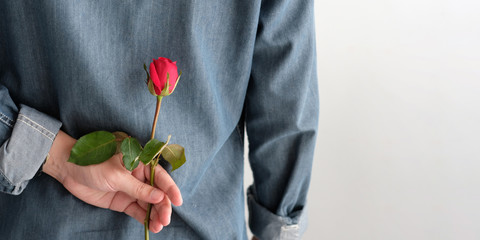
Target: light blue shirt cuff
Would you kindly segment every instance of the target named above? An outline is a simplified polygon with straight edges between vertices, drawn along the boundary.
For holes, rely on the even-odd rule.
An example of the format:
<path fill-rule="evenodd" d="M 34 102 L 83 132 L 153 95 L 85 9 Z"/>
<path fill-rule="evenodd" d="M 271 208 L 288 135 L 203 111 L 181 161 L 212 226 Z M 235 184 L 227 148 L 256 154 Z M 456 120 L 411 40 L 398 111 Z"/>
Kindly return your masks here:
<path fill-rule="evenodd" d="M 259 204 L 255 199 L 250 187 L 247 193 L 249 213 L 249 224 L 251 232 L 258 238 L 262 240 L 274 239 L 279 240 L 300 240 L 308 225 L 307 213 L 305 209 L 295 211 L 287 217 L 278 216 Z"/>
<path fill-rule="evenodd" d="M 43 163 L 58 132 L 61 126 L 61 122 L 51 117 L 25 105 L 21 105 L 21 107 L 14 125 L 10 138 L 6 140 L 0 148 L 0 192 L 16 195 L 20 194 L 25 188 L 29 180 L 33 178 Z"/>

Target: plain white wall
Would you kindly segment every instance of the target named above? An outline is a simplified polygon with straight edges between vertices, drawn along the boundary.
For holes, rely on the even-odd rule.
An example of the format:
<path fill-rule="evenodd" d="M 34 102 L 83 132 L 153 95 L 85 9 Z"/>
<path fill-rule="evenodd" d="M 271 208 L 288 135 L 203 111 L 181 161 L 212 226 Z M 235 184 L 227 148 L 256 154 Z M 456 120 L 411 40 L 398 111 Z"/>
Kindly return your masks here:
<path fill-rule="evenodd" d="M 316 0 L 316 9 L 318 70 L 321 105 L 319 135 L 309 197 L 309 228 L 304 238 L 310 240 L 385 240 L 408 239 L 461 240 L 480 239 L 480 0 Z"/>
<path fill-rule="evenodd" d="M 309 228 L 303 238 L 309 240 L 426 240 L 480 240 L 480 0 L 316 0 L 315 5 L 319 85 L 321 108 L 319 134 L 309 198 Z M 247 170 L 245 182 L 251 184 L 251 175 Z"/>

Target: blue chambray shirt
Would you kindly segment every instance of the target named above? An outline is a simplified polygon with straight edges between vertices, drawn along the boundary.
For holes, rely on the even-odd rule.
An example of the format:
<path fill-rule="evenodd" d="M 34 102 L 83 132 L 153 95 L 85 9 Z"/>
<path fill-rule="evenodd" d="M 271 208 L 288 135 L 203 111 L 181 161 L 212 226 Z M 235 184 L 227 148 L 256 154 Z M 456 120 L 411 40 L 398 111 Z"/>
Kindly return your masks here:
<path fill-rule="evenodd" d="M 124 131 L 146 143 L 148 139 L 155 108 L 155 97 L 151 96 L 144 83 L 145 75 L 142 65 L 160 56 L 175 60 L 183 74 L 175 93 L 164 99 L 156 135 L 161 140 L 172 134 L 171 142 L 186 147 L 187 163 L 171 175 L 183 193 L 184 206 L 174 208 L 171 224 L 159 233 L 150 235 L 152 239 L 246 239 L 243 187 L 243 147 L 245 127 L 249 138 L 249 158 L 254 176 L 254 184 L 248 189 L 249 224 L 253 233 L 261 239 L 299 239 L 306 226 L 306 197 L 311 171 L 318 117 L 318 108 L 313 11 L 313 0 L 191 1 L 17 1 L 0 1 L 0 205 L 0 239 L 143 239 L 143 226 L 124 214 L 91 206 L 75 198 L 56 180 L 45 174 L 36 175 L 59 129 L 76 138 L 95 130 Z"/>

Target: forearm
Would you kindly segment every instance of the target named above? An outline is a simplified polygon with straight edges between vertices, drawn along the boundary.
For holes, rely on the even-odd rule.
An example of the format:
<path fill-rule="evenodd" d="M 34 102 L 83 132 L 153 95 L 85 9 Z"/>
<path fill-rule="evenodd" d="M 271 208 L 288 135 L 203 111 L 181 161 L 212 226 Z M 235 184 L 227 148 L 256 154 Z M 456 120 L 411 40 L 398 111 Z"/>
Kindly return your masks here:
<path fill-rule="evenodd" d="M 66 169 L 67 169 L 69 163 L 67 161 L 70 155 L 71 150 L 76 141 L 76 140 L 68 135 L 64 132 L 60 130 L 57 135 L 55 139 L 49 152 L 48 157 L 43 166 L 42 171 L 54 178 L 61 183 L 63 183 L 67 173 Z"/>

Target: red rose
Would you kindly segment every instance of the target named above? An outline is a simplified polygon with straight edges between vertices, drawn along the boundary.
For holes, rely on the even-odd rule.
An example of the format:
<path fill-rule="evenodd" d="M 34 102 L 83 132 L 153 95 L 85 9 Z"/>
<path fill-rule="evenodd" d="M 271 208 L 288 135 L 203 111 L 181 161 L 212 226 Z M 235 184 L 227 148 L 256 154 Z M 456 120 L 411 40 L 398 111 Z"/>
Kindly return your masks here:
<path fill-rule="evenodd" d="M 150 77 L 153 84 L 154 92 L 155 90 L 156 95 L 160 95 L 165 96 L 171 94 L 175 88 L 177 82 L 179 77 L 177 70 L 176 62 L 171 62 L 173 61 L 167 58 L 160 57 L 157 59 L 153 59 L 152 63 L 151 63 L 149 68 L 150 72 Z M 167 72 L 169 76 L 168 79 L 168 84 L 169 88 L 167 92 L 162 93 L 167 83 Z"/>

